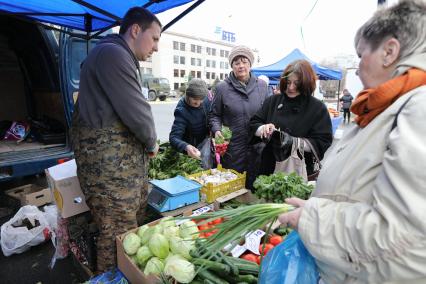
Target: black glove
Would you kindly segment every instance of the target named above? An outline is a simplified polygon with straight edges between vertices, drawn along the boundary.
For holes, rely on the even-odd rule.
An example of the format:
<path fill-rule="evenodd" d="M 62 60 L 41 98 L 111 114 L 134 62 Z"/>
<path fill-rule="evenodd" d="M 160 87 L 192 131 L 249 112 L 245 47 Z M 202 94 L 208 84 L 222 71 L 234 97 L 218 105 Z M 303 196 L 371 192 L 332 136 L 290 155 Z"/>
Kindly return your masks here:
<path fill-rule="evenodd" d="M 272 143 L 274 156 L 277 162 L 278 161 L 282 161 L 288 158 L 291 152 L 294 137 L 283 131 L 275 131 L 272 135 Z"/>

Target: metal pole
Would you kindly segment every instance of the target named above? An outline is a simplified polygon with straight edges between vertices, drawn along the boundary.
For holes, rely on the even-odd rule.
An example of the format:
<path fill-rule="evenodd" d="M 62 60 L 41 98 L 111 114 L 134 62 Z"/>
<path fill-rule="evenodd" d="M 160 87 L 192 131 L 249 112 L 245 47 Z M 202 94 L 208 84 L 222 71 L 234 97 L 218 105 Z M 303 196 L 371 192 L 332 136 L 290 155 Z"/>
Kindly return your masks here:
<path fill-rule="evenodd" d="M 339 80 L 338 87 L 337 103 L 337 111 L 340 112 L 340 88 L 341 80 Z"/>

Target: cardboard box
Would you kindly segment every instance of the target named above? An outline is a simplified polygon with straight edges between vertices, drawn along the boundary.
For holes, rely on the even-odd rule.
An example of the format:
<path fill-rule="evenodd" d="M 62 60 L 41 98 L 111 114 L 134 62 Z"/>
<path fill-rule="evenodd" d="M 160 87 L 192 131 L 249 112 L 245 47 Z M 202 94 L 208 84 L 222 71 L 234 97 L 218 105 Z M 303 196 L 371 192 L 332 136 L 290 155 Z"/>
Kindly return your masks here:
<path fill-rule="evenodd" d="M 26 185 L 10 189 L 5 192 L 8 195 L 21 201 L 21 206 L 28 205 L 41 206 L 52 202 L 53 200 L 51 192 L 48 188 L 44 188 L 40 186 L 33 184 Z"/>
<path fill-rule="evenodd" d="M 85 201 L 85 197 L 80 187 L 79 181 L 77 177 L 77 167 L 74 159 L 47 169 L 45 171 L 48 183 L 59 212 L 64 219 L 84 212 L 89 211 L 89 209 Z"/>
<path fill-rule="evenodd" d="M 132 232 L 136 233 L 139 228 L 136 228 L 131 230 L 116 237 L 117 257 L 117 264 L 119 269 L 126 277 L 131 283 L 157 284 L 159 280 L 157 276 L 151 275 L 145 275 L 141 269 L 135 264 L 131 260 L 129 256 L 125 253 L 123 245 L 123 241 L 126 235 Z M 161 219 L 148 223 L 149 227 L 150 226 L 156 225 Z"/>

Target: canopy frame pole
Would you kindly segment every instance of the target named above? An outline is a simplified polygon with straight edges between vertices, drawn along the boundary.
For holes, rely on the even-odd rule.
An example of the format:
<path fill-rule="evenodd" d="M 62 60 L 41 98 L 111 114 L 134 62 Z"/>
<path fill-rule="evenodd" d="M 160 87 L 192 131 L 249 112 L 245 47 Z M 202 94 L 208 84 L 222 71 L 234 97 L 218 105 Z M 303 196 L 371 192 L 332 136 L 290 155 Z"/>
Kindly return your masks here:
<path fill-rule="evenodd" d="M 176 17 L 163 27 L 162 31 L 164 32 L 166 30 L 187 14 L 197 7 L 206 0 L 198 0 L 192 5 Z"/>
<path fill-rule="evenodd" d="M 71 0 L 74 2 L 101 14 L 117 21 L 121 20 L 121 18 L 100 8 L 98 7 L 88 3 L 82 0 Z M 107 21 L 108 21 L 108 19 L 104 19 Z"/>
<path fill-rule="evenodd" d="M 340 90 L 341 80 L 339 80 L 338 83 L 338 87 L 337 102 L 337 111 L 340 111 Z"/>

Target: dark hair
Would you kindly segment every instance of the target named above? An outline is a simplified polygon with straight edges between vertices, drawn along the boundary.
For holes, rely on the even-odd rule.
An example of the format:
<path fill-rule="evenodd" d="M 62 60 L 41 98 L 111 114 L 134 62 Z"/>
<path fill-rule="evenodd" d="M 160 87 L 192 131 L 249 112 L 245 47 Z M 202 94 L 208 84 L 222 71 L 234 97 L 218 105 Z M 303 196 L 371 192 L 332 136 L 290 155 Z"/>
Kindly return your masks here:
<path fill-rule="evenodd" d="M 288 83 L 288 77 L 293 73 L 299 77 L 299 81 L 298 90 L 301 94 L 306 95 L 312 95 L 316 87 L 316 75 L 311 65 L 308 61 L 304 60 L 298 60 L 289 64 L 284 70 L 281 76 L 280 82 L 279 84 L 281 93 L 284 94 L 286 91 Z"/>
<path fill-rule="evenodd" d="M 143 30 L 145 30 L 149 28 L 153 22 L 156 22 L 162 29 L 162 25 L 158 18 L 152 13 L 148 10 L 144 8 L 140 7 L 133 7 L 128 10 L 125 15 L 121 23 L 119 33 L 121 35 L 125 34 L 129 28 L 130 27 L 134 24 L 138 24 L 141 28 Z"/>

